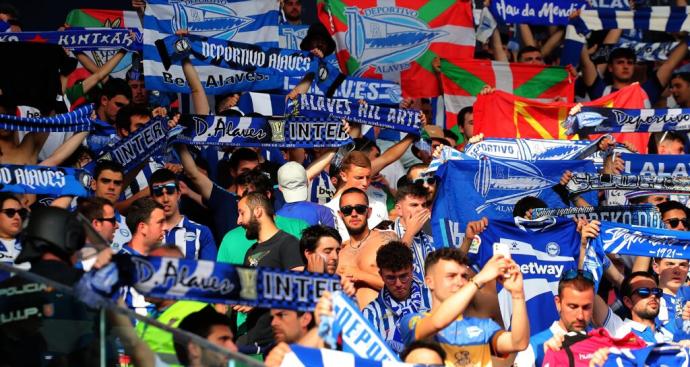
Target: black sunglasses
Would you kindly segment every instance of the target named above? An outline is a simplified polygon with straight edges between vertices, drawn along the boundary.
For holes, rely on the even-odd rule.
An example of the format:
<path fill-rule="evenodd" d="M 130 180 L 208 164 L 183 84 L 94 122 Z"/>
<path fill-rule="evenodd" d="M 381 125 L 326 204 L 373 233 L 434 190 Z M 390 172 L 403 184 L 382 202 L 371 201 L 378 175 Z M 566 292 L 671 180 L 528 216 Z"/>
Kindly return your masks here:
<path fill-rule="evenodd" d="M 670 218 L 663 221 L 666 223 L 672 228 L 677 228 L 681 222 L 684 226 L 686 228 L 690 227 L 689 224 L 688 218 Z"/>
<path fill-rule="evenodd" d="M 0 210 L 0 211 L 10 218 L 12 218 L 17 214 L 19 214 L 20 218 L 23 220 L 27 218 L 29 214 L 29 213 L 28 209 L 24 208 L 17 209 L 11 208 L 7 208 L 9 209 L 4 209 Z"/>
<path fill-rule="evenodd" d="M 413 184 L 422 185 L 425 183 L 428 185 L 434 185 L 436 182 L 436 178 L 433 176 L 429 177 L 418 178 L 413 180 Z"/>
<path fill-rule="evenodd" d="M 169 195 L 172 195 L 176 193 L 177 189 L 177 185 L 174 183 L 167 183 L 169 184 L 158 185 L 154 185 L 152 188 L 153 196 L 158 197 L 162 196 L 164 192 Z"/>
<path fill-rule="evenodd" d="M 108 218 L 96 218 L 94 219 L 103 222 L 109 222 L 113 225 L 115 225 L 117 222 L 117 218 L 115 217 L 112 217 Z"/>
<path fill-rule="evenodd" d="M 349 216 L 352 214 L 353 210 L 357 212 L 357 213 L 361 215 L 367 212 L 368 206 L 360 204 L 352 206 L 352 205 L 345 206 L 340 208 L 340 210 L 345 216 Z"/>
<path fill-rule="evenodd" d="M 637 294 L 642 298 L 646 298 L 650 296 L 651 295 L 653 295 L 658 298 L 661 298 L 663 291 L 661 288 L 656 288 L 643 287 L 635 289 L 632 293 L 633 294 Z"/>
<path fill-rule="evenodd" d="M 592 283 L 593 285 L 595 282 L 594 277 L 592 273 L 588 271 L 575 269 L 570 269 L 563 273 L 561 277 L 561 281 L 568 281 L 576 279 L 579 276 Z"/>

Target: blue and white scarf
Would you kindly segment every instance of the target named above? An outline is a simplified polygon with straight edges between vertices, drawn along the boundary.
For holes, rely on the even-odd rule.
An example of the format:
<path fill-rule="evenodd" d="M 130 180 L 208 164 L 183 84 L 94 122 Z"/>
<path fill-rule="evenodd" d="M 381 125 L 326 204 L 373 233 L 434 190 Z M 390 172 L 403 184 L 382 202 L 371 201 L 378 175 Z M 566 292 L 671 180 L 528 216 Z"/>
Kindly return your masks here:
<path fill-rule="evenodd" d="M 349 99 L 358 101 L 365 100 L 370 104 L 381 105 L 398 105 L 402 99 L 402 93 L 400 85 L 394 82 L 385 80 L 360 78 L 348 76 L 340 84 L 335 87 L 332 97 Z M 325 88 L 323 84 L 312 83 L 307 93 L 324 96 L 328 95 L 329 89 Z M 284 81 L 283 90 L 287 92 L 293 89 L 300 81 L 302 77 L 286 77 Z"/>
<path fill-rule="evenodd" d="M 297 100 L 288 102 L 288 111 L 291 111 L 290 103 L 294 103 L 294 111 L 300 115 L 310 117 L 332 117 L 346 119 L 346 120 L 405 132 L 420 135 L 421 118 L 419 110 L 384 107 L 366 103 L 360 103 L 345 99 L 327 98 L 327 97 L 310 94 L 301 94 Z"/>
<path fill-rule="evenodd" d="M 172 35 L 156 42 L 163 64 L 167 70 L 172 63 L 192 55 L 201 63 L 226 68 L 251 72 L 259 72 L 263 74 L 270 74 L 275 80 L 278 86 L 282 81 L 282 76 L 291 76 L 302 77 L 308 73 L 326 73 L 325 64 L 321 59 L 309 52 L 298 50 L 283 49 L 276 47 L 263 47 L 251 44 L 230 41 L 191 35 L 183 37 Z"/>
<path fill-rule="evenodd" d="M 190 115 L 182 116 L 181 123 L 187 128 L 183 134 L 177 138 L 176 142 L 195 145 L 237 146 L 250 147 L 277 147 L 281 148 L 308 147 L 338 147 L 351 142 L 351 137 L 342 130 L 342 122 L 338 119 L 316 119 L 303 117 L 279 118 L 261 118 Z"/>
<path fill-rule="evenodd" d="M 142 47 L 142 35 L 137 29 L 131 28 L 125 28 L 113 29 L 109 28 L 99 29 L 69 29 L 62 31 L 34 32 L 7 32 L 0 35 L 0 42 L 29 42 L 53 44 L 75 51 L 114 50 L 125 49 L 129 51 L 141 51 Z M 134 37 L 129 33 L 134 32 Z"/>
<path fill-rule="evenodd" d="M 620 157 L 624 162 L 624 171 L 626 174 L 659 176 L 689 176 L 688 172 L 690 163 L 686 155 L 669 155 L 647 154 L 621 154 Z"/>
<path fill-rule="evenodd" d="M 578 18 L 571 19 L 566 29 L 566 34 L 561 61 L 562 66 L 570 65 L 578 66 L 582 48 L 590 31 L 613 29 L 639 29 L 672 33 L 690 29 L 690 21 L 688 17 L 689 7 L 667 7 L 660 6 L 631 10 L 604 9 L 588 10 L 583 10 Z"/>
<path fill-rule="evenodd" d="M 175 34 L 177 30 L 188 29 L 190 34 L 256 45 L 263 47 L 278 47 L 279 3 L 270 1 L 236 0 L 222 0 L 202 2 L 191 2 L 172 0 L 148 0 L 144 17 L 144 62 L 145 82 L 148 89 L 179 93 L 190 93 L 181 65 L 173 65 L 169 70 L 165 70 L 159 53 L 154 42 Z M 191 60 L 197 71 L 207 94 L 213 95 L 252 90 L 276 88 L 274 80 L 269 80 L 266 74 L 233 70 L 211 65 L 206 65 L 193 58 Z M 283 82 L 281 78 L 278 82 L 278 88 Z"/>
<path fill-rule="evenodd" d="M 135 132 L 122 139 L 112 146 L 105 149 L 97 159 L 84 168 L 92 173 L 98 160 L 111 160 L 121 164 L 126 174 L 153 155 L 161 153 L 163 149 L 167 146 L 168 141 L 175 135 L 181 132 L 181 128 L 177 127 L 172 130 L 168 128 L 168 119 L 163 117 L 158 117 L 149 121 Z"/>
<path fill-rule="evenodd" d="M 356 304 L 341 292 L 332 293 L 333 317 L 322 317 L 322 320 L 319 331 L 319 335 L 327 341 L 337 340 L 338 335 L 342 335 L 343 347 L 344 351 L 351 353 L 359 357 L 376 361 L 399 361 L 397 355 L 390 349 L 388 345 L 371 325 L 363 316 Z"/>
<path fill-rule="evenodd" d="M 576 10 L 584 8 L 588 3 L 583 0 L 543 0 L 538 2 L 527 0 L 493 0 L 490 5 L 491 12 L 497 19 L 501 19 L 503 23 L 520 24 L 545 25 L 564 25 L 568 23 L 568 17 L 570 13 Z"/>
<path fill-rule="evenodd" d="M 690 259 L 690 233 L 683 231 L 641 227 L 635 227 L 627 225 L 602 221 L 600 227 L 600 235 L 591 241 L 590 246 L 594 246 L 598 250 L 602 250 L 606 253 L 613 253 L 625 255 L 680 259 Z"/>
<path fill-rule="evenodd" d="M 395 361 L 376 361 L 365 359 L 350 353 L 329 349 L 317 349 L 305 347 L 295 344 L 290 345 L 291 352 L 285 355 L 280 367 L 413 367 L 421 365 L 406 364 Z"/>
<path fill-rule="evenodd" d="M 502 158 L 523 160 L 527 161 L 548 160 L 561 160 L 586 159 L 595 154 L 598 150 L 598 146 L 602 139 L 606 138 L 610 138 L 610 135 L 605 135 L 594 141 L 578 141 L 539 139 L 504 139 L 498 138 L 484 139 L 476 143 L 467 144 L 465 148 L 464 153 L 476 159 L 485 156 L 493 158 Z"/>
<path fill-rule="evenodd" d="M 600 107 L 582 107 L 580 112 L 570 116 L 563 122 L 563 126 L 568 129 L 567 134 L 575 133 L 585 135 L 596 133 L 627 132 L 646 132 L 679 131 L 690 130 L 690 109 L 686 108 L 633 109 L 608 108 Z"/>
<path fill-rule="evenodd" d="M 565 187 L 573 195 L 587 192 L 595 190 L 641 190 L 662 193 L 686 193 L 690 194 L 690 180 L 686 177 L 669 177 L 630 175 L 622 175 L 600 174 L 578 172 L 574 174 L 572 178 Z"/>
<path fill-rule="evenodd" d="M 89 196 L 89 192 L 86 187 L 88 187 L 91 177 L 85 170 L 65 167 L 55 167 L 24 165 L 10 165 L 0 164 L 0 192 L 12 192 L 22 194 L 44 194 L 56 197 L 63 196 L 76 196 L 85 197 Z"/>
<path fill-rule="evenodd" d="M 425 270 L 425 260 L 428 255 L 435 250 L 433 237 L 430 236 L 422 231 L 421 231 L 413 237 L 413 243 L 411 247 L 413 258 L 413 275 L 416 280 L 424 284 Z M 402 239 L 406 231 L 401 222 L 400 218 L 396 218 L 393 228 L 397 236 Z"/>
<path fill-rule="evenodd" d="M 637 61 L 664 61 L 668 59 L 668 55 L 678 44 L 678 42 L 660 42 L 652 43 L 628 41 L 623 41 L 616 44 L 607 44 L 603 45 L 592 55 L 591 59 L 596 63 L 606 63 L 610 52 L 617 48 L 628 48 L 634 50 Z"/>
<path fill-rule="evenodd" d="M 89 104 L 76 109 L 72 112 L 46 117 L 21 117 L 13 115 L 4 115 L 0 114 L 0 129 L 16 131 L 45 132 L 70 132 L 89 131 L 95 121 L 90 119 L 93 111 L 93 104 Z"/>
<path fill-rule="evenodd" d="M 313 311 L 317 301 L 324 291 L 334 292 L 340 289 L 339 277 L 333 275 L 279 270 L 259 267 L 250 268 L 212 261 L 164 257 L 147 257 L 124 255 L 118 255 L 113 258 L 119 273 L 120 285 L 132 286 L 140 293 L 148 297 L 190 300 L 210 303 L 239 304 L 265 308 L 277 308 L 301 311 Z"/>
<path fill-rule="evenodd" d="M 535 218 L 554 216 L 563 216 L 581 218 L 589 220 L 603 220 L 617 223 L 656 228 L 664 228 L 663 223 L 661 219 L 661 215 L 657 207 L 653 205 L 631 205 L 629 206 L 606 206 L 594 207 L 590 206 L 584 207 L 556 208 L 537 208 L 532 210 L 532 217 Z"/>

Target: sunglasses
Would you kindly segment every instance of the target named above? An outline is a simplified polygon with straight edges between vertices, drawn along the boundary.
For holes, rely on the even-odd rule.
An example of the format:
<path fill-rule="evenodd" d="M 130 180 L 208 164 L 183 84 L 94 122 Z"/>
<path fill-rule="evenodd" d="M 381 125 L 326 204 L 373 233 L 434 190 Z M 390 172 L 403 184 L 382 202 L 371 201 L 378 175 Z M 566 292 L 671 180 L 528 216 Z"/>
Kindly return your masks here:
<path fill-rule="evenodd" d="M 27 218 L 29 214 L 29 213 L 28 209 L 24 208 L 17 209 L 11 208 L 7 208 L 9 209 L 4 209 L 0 210 L 0 212 L 4 213 L 7 217 L 12 218 L 17 214 L 19 214 L 20 218 L 23 220 Z"/>
<path fill-rule="evenodd" d="M 117 222 L 117 218 L 115 217 L 112 217 L 108 218 L 96 218 L 94 219 L 103 222 L 109 222 L 113 225 L 115 225 Z"/>
<path fill-rule="evenodd" d="M 413 180 L 413 184 L 420 185 L 422 185 L 426 183 L 428 185 L 434 185 L 436 182 L 436 178 L 432 176 L 433 177 L 428 177 L 418 178 Z"/>
<path fill-rule="evenodd" d="M 368 206 L 360 204 L 356 205 L 351 205 L 345 206 L 340 208 L 340 210 L 345 216 L 349 216 L 352 214 L 353 210 L 357 212 L 357 214 L 361 215 L 365 214 L 368 208 Z"/>
<path fill-rule="evenodd" d="M 683 224 L 685 228 L 686 228 L 690 227 L 689 224 L 688 218 L 670 218 L 663 221 L 666 223 L 672 228 L 677 228 L 681 222 Z"/>
<path fill-rule="evenodd" d="M 177 185 L 174 183 L 167 183 L 169 184 L 158 185 L 154 185 L 152 188 L 153 195 L 156 197 L 161 197 L 164 193 L 168 195 L 172 195 L 176 193 L 177 189 Z"/>
<path fill-rule="evenodd" d="M 575 269 L 570 269 L 563 273 L 561 277 L 561 281 L 568 281 L 576 279 L 579 276 L 592 283 L 593 285 L 595 282 L 594 277 L 592 273 L 588 271 L 581 270 Z"/>
<path fill-rule="evenodd" d="M 661 298 L 663 291 L 661 288 L 656 288 L 642 287 L 635 289 L 632 293 L 632 294 L 636 294 L 642 298 L 647 298 L 651 295 L 653 295 L 658 298 Z"/>

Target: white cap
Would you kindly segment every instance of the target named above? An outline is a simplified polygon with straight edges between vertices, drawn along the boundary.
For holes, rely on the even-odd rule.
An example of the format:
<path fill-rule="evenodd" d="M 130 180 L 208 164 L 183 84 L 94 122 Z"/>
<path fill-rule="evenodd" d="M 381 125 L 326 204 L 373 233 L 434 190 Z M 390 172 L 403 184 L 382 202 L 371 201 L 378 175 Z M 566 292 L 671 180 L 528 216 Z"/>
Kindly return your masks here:
<path fill-rule="evenodd" d="M 294 161 L 290 161 L 281 166 L 278 171 L 278 181 L 279 187 L 284 197 L 286 203 L 290 203 L 302 201 L 306 201 L 308 197 L 308 182 L 305 168 L 300 164 Z"/>

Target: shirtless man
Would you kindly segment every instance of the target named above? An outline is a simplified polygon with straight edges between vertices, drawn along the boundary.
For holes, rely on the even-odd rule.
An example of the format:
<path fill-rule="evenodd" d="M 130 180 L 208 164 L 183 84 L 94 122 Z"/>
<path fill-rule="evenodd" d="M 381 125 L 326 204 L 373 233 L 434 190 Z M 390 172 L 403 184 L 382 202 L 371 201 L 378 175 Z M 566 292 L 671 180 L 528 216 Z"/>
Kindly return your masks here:
<path fill-rule="evenodd" d="M 342 277 L 350 279 L 354 283 L 356 290 L 356 297 L 361 310 L 377 297 L 384 284 L 379 274 L 375 260 L 377 251 L 381 246 L 393 240 L 399 240 L 392 231 L 381 231 L 368 228 L 368 221 L 371 211 L 366 193 L 358 188 L 349 188 L 343 192 L 340 198 L 340 207 L 339 214 L 345 225 L 350 236 L 350 238 L 342 244 L 337 272 Z"/>

